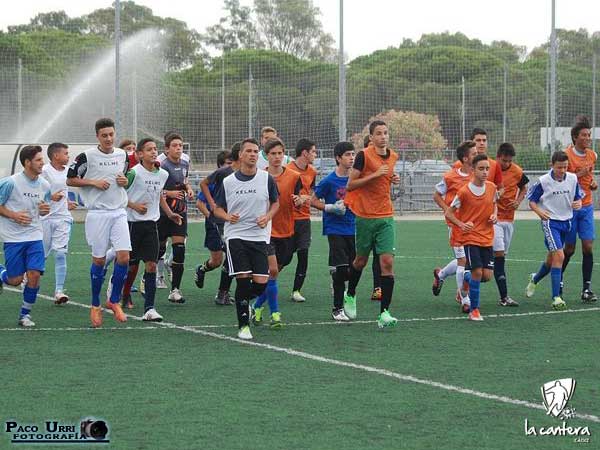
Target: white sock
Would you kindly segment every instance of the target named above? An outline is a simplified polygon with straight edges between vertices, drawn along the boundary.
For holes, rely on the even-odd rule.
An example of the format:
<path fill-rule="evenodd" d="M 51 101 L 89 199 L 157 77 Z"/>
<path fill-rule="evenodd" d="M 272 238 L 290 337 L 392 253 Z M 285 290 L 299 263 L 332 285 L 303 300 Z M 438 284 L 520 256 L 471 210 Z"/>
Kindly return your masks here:
<path fill-rule="evenodd" d="M 458 260 L 454 259 L 448 263 L 444 268 L 442 268 L 438 275 L 441 280 L 443 280 L 449 276 L 450 276 L 456 273 L 457 269 L 457 261 Z"/>
<path fill-rule="evenodd" d="M 457 287 L 458 289 L 462 289 L 463 282 L 464 280 L 464 274 L 465 270 L 464 266 L 458 266 L 457 264 L 456 272 L 455 272 Z"/>

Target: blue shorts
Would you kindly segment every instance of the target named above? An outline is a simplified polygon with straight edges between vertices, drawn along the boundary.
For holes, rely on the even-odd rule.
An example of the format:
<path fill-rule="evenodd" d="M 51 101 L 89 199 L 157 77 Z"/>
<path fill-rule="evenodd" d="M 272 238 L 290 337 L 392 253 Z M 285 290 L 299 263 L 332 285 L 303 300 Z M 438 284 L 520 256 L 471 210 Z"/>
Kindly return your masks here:
<path fill-rule="evenodd" d="M 567 234 L 565 242 L 569 244 L 575 244 L 577 239 L 577 234 L 581 240 L 595 240 L 594 213 L 593 205 L 588 205 L 578 210 L 574 210 L 571 229 L 569 233 Z"/>
<path fill-rule="evenodd" d="M 563 249 L 566 237 L 571 228 L 571 220 L 563 221 L 550 219 L 550 220 L 541 220 L 542 229 L 544 233 L 544 241 L 547 249 L 552 252 Z"/>
<path fill-rule="evenodd" d="M 4 248 L 7 276 L 10 278 L 23 275 L 29 270 L 34 270 L 43 274 L 45 269 L 45 258 L 43 240 L 33 241 L 10 243 L 4 243 Z"/>

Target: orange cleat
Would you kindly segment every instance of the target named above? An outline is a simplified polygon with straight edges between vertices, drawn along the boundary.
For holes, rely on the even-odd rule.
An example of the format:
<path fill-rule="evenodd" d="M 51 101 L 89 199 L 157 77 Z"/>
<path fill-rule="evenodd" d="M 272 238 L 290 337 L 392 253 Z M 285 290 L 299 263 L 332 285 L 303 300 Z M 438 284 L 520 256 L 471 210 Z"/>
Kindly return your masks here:
<path fill-rule="evenodd" d="M 474 308 L 469 314 L 469 320 L 474 321 L 482 321 L 484 320 L 482 316 L 481 317 L 480 312 L 478 308 Z"/>
<path fill-rule="evenodd" d="M 105 304 L 106 308 L 111 310 L 113 312 L 115 319 L 119 322 L 125 322 L 127 321 L 127 317 L 123 311 L 121 305 L 118 303 L 113 303 L 109 301 Z"/>
<path fill-rule="evenodd" d="M 94 328 L 98 328 L 102 326 L 103 319 L 101 307 L 92 306 L 90 313 L 91 325 Z"/>

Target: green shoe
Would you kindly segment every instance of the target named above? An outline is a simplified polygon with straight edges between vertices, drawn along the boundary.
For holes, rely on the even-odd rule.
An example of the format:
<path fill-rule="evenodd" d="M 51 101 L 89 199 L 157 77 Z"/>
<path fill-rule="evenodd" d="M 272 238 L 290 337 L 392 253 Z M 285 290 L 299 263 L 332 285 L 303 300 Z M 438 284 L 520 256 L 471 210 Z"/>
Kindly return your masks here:
<path fill-rule="evenodd" d="M 392 316 L 391 315 L 388 310 L 384 310 L 378 317 L 377 321 L 378 325 L 379 328 L 390 327 L 396 326 L 397 322 L 398 322 L 397 319 Z"/>
<path fill-rule="evenodd" d="M 352 320 L 356 318 L 357 317 L 356 306 L 356 298 L 355 296 L 351 296 L 345 293 L 344 296 L 344 311 L 347 317 Z"/>
<path fill-rule="evenodd" d="M 281 320 L 281 313 L 279 312 L 275 312 L 271 314 L 271 320 L 270 327 L 276 329 L 282 328 L 283 324 Z"/>
<path fill-rule="evenodd" d="M 252 321 L 254 325 L 261 325 L 262 321 L 262 314 L 264 310 L 264 307 L 257 307 L 259 308 L 252 307 Z"/>
<path fill-rule="evenodd" d="M 553 309 L 558 310 L 563 310 L 567 309 L 567 305 L 561 297 L 554 297 L 553 300 L 552 305 Z"/>

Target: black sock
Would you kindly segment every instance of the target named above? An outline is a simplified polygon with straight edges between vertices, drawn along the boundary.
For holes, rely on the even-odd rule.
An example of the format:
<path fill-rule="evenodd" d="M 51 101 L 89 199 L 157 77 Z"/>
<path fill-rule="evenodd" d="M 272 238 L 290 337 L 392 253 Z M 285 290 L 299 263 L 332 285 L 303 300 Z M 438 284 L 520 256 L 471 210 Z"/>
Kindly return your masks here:
<path fill-rule="evenodd" d="M 228 268 L 227 268 L 225 264 L 224 264 L 221 271 L 220 282 L 218 289 L 222 292 L 228 292 L 230 288 L 233 278 L 229 274 Z"/>
<path fill-rule="evenodd" d="M 347 291 L 348 295 L 354 297 L 356 294 L 356 288 L 360 280 L 362 274 L 362 270 L 357 270 L 352 263 L 349 267 L 349 276 L 348 289 Z"/>
<path fill-rule="evenodd" d="M 563 262 L 562 267 L 562 273 L 564 273 L 568 265 L 572 255 L 568 255 L 565 253 Z"/>
<path fill-rule="evenodd" d="M 294 281 L 293 291 L 299 291 L 302 287 L 306 276 L 308 264 L 308 249 L 302 249 L 297 251 L 298 264 L 297 264 Z"/>
<path fill-rule="evenodd" d="M 583 286 L 584 290 L 591 288 L 591 281 L 593 266 L 593 253 L 585 254 L 584 252 L 583 257 L 582 268 L 583 282 Z"/>
<path fill-rule="evenodd" d="M 237 281 L 237 285 L 235 293 L 235 299 L 238 322 L 239 328 L 249 325 L 249 315 L 250 315 L 248 298 L 250 298 L 252 294 L 252 286 L 250 278 L 239 278 Z"/>
<path fill-rule="evenodd" d="M 388 310 L 391 303 L 394 286 L 394 276 L 390 275 L 382 275 L 380 279 L 381 281 L 382 297 L 381 299 L 380 312 L 383 312 L 384 310 Z"/>
<path fill-rule="evenodd" d="M 505 256 L 496 256 L 494 259 L 494 275 L 501 299 L 505 299 L 508 295 L 507 290 L 507 284 L 505 270 Z"/>
<path fill-rule="evenodd" d="M 179 289 L 181 284 L 182 277 L 184 272 L 185 250 L 185 244 L 181 243 L 177 243 L 172 245 L 173 253 L 173 260 L 171 264 L 172 270 L 172 278 L 171 282 L 172 286 L 172 289 Z"/>
<path fill-rule="evenodd" d="M 372 267 L 373 281 L 373 290 L 374 290 L 381 287 L 381 283 L 380 279 L 381 275 L 381 271 L 379 255 L 374 252 L 373 255 Z"/>
<path fill-rule="evenodd" d="M 331 274 L 333 282 L 334 300 L 334 309 L 339 309 L 343 308 L 344 293 L 345 287 L 345 282 L 348 277 L 348 270 L 347 266 L 338 266 L 332 274 Z"/>

